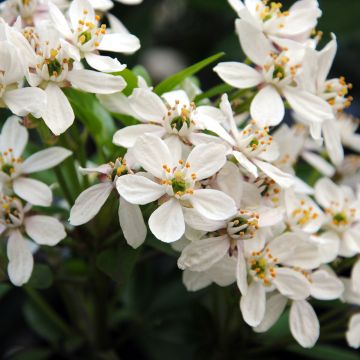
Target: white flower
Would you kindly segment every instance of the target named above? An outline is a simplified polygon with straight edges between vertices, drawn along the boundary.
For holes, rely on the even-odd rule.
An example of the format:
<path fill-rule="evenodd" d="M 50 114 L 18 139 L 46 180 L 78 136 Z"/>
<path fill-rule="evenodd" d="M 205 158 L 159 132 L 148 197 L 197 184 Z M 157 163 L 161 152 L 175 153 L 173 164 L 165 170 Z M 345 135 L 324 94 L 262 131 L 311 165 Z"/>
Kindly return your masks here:
<path fill-rule="evenodd" d="M 31 29 L 24 30 L 24 36 L 28 39 L 34 50 L 28 60 L 29 71 L 27 75 L 29 83 L 33 86 L 38 86 L 44 89 L 47 96 L 47 102 L 42 111 L 42 116 L 46 124 L 55 135 L 63 133 L 67 128 L 71 126 L 74 120 L 74 113 L 69 102 L 61 88 L 71 86 L 87 92 L 109 94 L 120 91 L 125 87 L 126 83 L 122 77 L 106 74 L 84 69 L 76 69 L 74 66 L 74 60 L 69 52 L 65 42 L 61 42 L 57 32 L 50 28 L 46 28 L 38 26 L 36 33 Z M 26 44 L 22 44 L 24 51 Z"/>
<path fill-rule="evenodd" d="M 51 3 L 49 3 L 49 13 L 52 20 L 57 29 L 73 46 L 76 53 L 76 61 L 84 57 L 90 66 L 100 71 L 107 72 L 111 72 L 122 71 L 126 66 L 121 64 L 118 60 L 110 57 L 96 54 L 96 50 L 110 51 L 129 54 L 137 51 L 140 47 L 140 42 L 135 36 L 124 32 L 106 34 L 106 24 L 99 25 L 100 16 L 96 15 L 93 6 L 86 0 L 75 0 L 70 4 L 69 12 L 71 27 L 69 26 L 65 17 L 59 9 Z"/>
<path fill-rule="evenodd" d="M 233 155 L 241 167 L 251 174 L 255 179 L 259 177 L 258 168 L 268 177 L 272 179 L 282 187 L 287 188 L 293 185 L 293 176 L 280 170 L 270 163 L 279 158 L 279 150 L 277 145 L 270 134 L 268 127 L 259 127 L 256 121 L 252 121 L 243 129 L 238 129 L 232 113 L 232 109 L 226 94 L 223 94 L 220 106 L 227 120 L 229 131 L 224 137 L 220 132 L 219 135 L 231 147 L 228 152 Z"/>
<path fill-rule="evenodd" d="M 282 120 L 285 113 L 285 109 L 282 97 L 285 98 L 293 110 L 313 121 L 318 123 L 324 120 L 332 118 L 332 111 L 330 105 L 323 99 L 297 86 L 297 79 L 301 70 L 304 53 L 304 49 L 285 49 L 278 53 L 269 45 L 266 39 L 257 44 L 256 30 L 254 34 L 252 27 L 245 20 L 236 20 L 237 32 L 241 39 L 246 37 L 246 43 L 242 42 L 242 47 L 245 53 L 257 67 L 254 68 L 248 65 L 236 62 L 227 62 L 218 64 L 214 69 L 225 82 L 237 88 L 244 89 L 261 86 L 261 88 L 251 102 L 250 111 L 252 118 L 258 122 L 259 126 L 271 126 L 278 125 Z"/>
<path fill-rule="evenodd" d="M 236 212 L 234 201 L 227 195 L 217 190 L 201 188 L 200 181 L 210 177 L 220 170 L 225 163 L 225 146 L 217 144 L 196 145 L 184 162 L 176 153 L 171 151 L 164 141 L 151 134 L 146 134 L 138 139 L 134 147 L 134 154 L 138 163 L 148 172 L 150 176 L 134 175 L 123 175 L 117 181 L 117 189 L 121 196 L 131 203 L 143 205 L 159 199 L 161 203 L 160 207 L 152 213 L 149 219 L 149 227 L 153 234 L 159 239 L 165 242 L 172 242 L 178 240 L 185 232 L 184 212 L 189 208 L 193 208 L 203 216 L 212 220 L 224 220 Z"/>
<path fill-rule="evenodd" d="M 142 88 L 137 88 L 129 98 L 128 103 L 132 115 L 141 121 L 144 124 L 129 126 L 116 132 L 113 138 L 114 144 L 128 148 L 133 147 L 138 137 L 146 133 L 151 133 L 162 138 L 177 155 L 180 159 L 184 147 L 188 148 L 194 139 L 193 137 L 194 133 L 206 129 L 214 132 L 225 137 L 228 135 L 225 130 L 218 122 L 224 117 L 220 110 L 210 106 L 203 106 L 197 107 L 189 99 L 186 93 L 182 90 L 177 90 L 163 94 L 162 96 L 166 103 L 157 95 L 148 89 Z M 218 138 L 211 136 L 212 142 L 216 142 Z"/>
<path fill-rule="evenodd" d="M 45 93 L 41 89 L 30 87 L 21 87 L 20 83 L 24 77 L 24 72 L 21 61 L 19 61 L 20 54 L 16 47 L 7 41 L 0 41 L 0 66 L 1 70 L 0 75 L 0 107 L 7 107 L 15 114 L 19 116 L 24 116 L 31 113 L 36 117 L 40 117 L 40 111 L 45 107 L 46 97 Z"/>
<path fill-rule="evenodd" d="M 317 201 L 324 209 L 326 216 L 325 223 L 326 227 L 336 232 L 340 239 L 340 248 L 339 253 L 341 256 L 350 257 L 360 252 L 360 202 L 353 192 L 351 188 L 344 186 L 338 186 L 329 179 L 325 178 L 321 178 L 315 185 L 315 197 Z"/>
<path fill-rule="evenodd" d="M 259 325 L 265 316 L 266 310 L 266 293 L 276 289 L 284 296 L 293 300 L 304 300 L 310 295 L 311 291 L 310 283 L 302 272 L 294 269 L 292 267 L 298 267 L 301 269 L 310 269 L 319 266 L 319 258 L 316 246 L 305 241 L 300 234 L 287 232 L 277 237 L 261 248 L 250 253 L 246 252 L 246 248 L 242 249 L 239 243 L 238 248 L 237 283 L 242 294 L 240 306 L 245 322 L 254 327 Z"/>
<path fill-rule="evenodd" d="M 38 152 L 32 155 L 25 160 L 21 156 L 25 148 L 28 141 L 28 132 L 26 128 L 19 123 L 20 119 L 16 117 L 9 117 L 5 123 L 2 129 L 0 137 L 0 182 L 4 191 L 12 191 L 18 196 L 34 205 L 49 206 L 52 201 L 52 193 L 49 187 L 45 184 L 37 180 L 29 178 L 27 175 L 54 167 L 71 155 L 71 151 L 64 148 L 55 146 Z"/>
<path fill-rule="evenodd" d="M 102 182 L 88 188 L 79 195 L 71 209 L 69 220 L 71 224 L 76 226 L 81 225 L 91 220 L 100 210 L 114 189 L 117 179 L 124 174 L 132 171 L 127 164 L 125 159 L 117 159 L 115 163 L 103 164 L 98 167 L 81 169 L 84 174 L 94 173 L 99 174 Z M 139 205 L 131 204 L 120 196 L 119 201 L 119 211 L 118 209 L 119 222 L 125 238 L 129 245 L 135 248 L 139 247 L 145 240 L 147 231 Z"/>
<path fill-rule="evenodd" d="M 55 218 L 43 215 L 28 215 L 29 207 L 23 207 L 19 199 L 3 195 L 0 200 L 0 226 L 3 234 L 8 238 L 7 249 L 7 253 L 9 261 L 8 268 L 8 274 L 11 282 L 16 286 L 20 286 L 27 282 L 31 275 L 33 267 L 33 258 L 30 247 L 22 233 L 25 229 L 25 233 L 39 245 L 44 245 L 53 246 L 66 237 L 64 226 Z"/>
<path fill-rule="evenodd" d="M 286 11 L 281 11 L 282 5 L 281 3 L 263 1 L 259 0 L 245 0 L 244 3 L 239 0 L 227 0 L 241 18 L 246 21 L 254 27 L 268 36 L 275 42 L 278 38 L 287 38 L 302 42 L 308 39 L 313 29 L 316 28 L 317 20 L 321 15 L 317 0 L 299 0 Z"/>

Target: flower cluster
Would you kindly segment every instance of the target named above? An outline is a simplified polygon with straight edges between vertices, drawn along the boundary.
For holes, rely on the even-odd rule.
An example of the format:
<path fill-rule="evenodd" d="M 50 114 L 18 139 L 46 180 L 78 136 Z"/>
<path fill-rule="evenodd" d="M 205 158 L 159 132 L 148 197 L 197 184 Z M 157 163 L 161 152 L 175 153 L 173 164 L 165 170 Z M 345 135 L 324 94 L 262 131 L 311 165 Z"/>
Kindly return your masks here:
<path fill-rule="evenodd" d="M 25 233 L 39 245 L 55 245 L 66 236 L 63 225 L 56 218 L 35 214 L 31 206 L 50 206 L 53 197 L 49 187 L 27 175 L 56 166 L 72 153 L 58 145 L 38 152 L 24 160 L 21 156 L 27 141 L 29 123 L 35 126 L 42 119 L 54 135 L 61 135 L 74 123 L 75 115 L 65 89 L 72 88 L 96 94 L 100 103 L 111 112 L 131 117 L 132 124 L 115 131 L 112 141 L 123 155 L 106 164 L 79 168 L 84 177 L 93 174 L 100 180 L 80 193 L 71 208 L 69 221 L 72 226 L 84 225 L 94 218 L 113 193 L 119 199 L 118 216 L 123 235 L 129 245 L 136 248 L 143 244 L 149 232 L 162 242 L 170 243 L 179 254 L 177 265 L 183 272 L 183 281 L 188 291 L 196 291 L 214 283 L 220 286 L 236 284 L 240 300 L 239 305 L 243 320 L 257 332 L 264 332 L 274 325 L 289 305 L 290 309 L 289 324 L 291 333 L 302 347 L 313 347 L 319 336 L 319 321 L 310 300 L 339 300 L 360 306 L 360 192 L 354 170 L 360 168 L 354 157 L 344 155 L 344 146 L 355 153 L 360 151 L 357 121 L 344 112 L 353 99 L 347 94 L 351 87 L 343 77 L 328 78 L 337 48 L 335 34 L 324 48 L 318 49 L 321 33 L 314 30 L 321 13 L 316 0 L 300 0 L 284 12 L 280 3 L 256 0 L 229 0 L 239 17 L 235 22 L 236 31 L 247 62 L 221 62 L 213 69 L 231 89 L 212 102 L 204 96 L 198 101 L 182 83 L 164 93 L 152 89 L 140 76 L 129 97 L 122 92 L 127 84 L 119 74 L 127 67 L 114 58 L 102 55 L 101 51 L 128 54 L 139 50 L 140 42 L 109 14 L 110 30 L 99 16 L 112 7 L 111 1 L 100 9 L 89 0 L 75 0 L 71 3 L 8 0 L 2 8 L 3 19 L 0 25 L 0 104 L 25 120 L 13 116 L 4 123 L 0 141 L 1 229 L 8 239 L 9 278 L 17 286 L 29 280 L 33 264 L 31 251 L 23 237 Z M 352 316 L 346 336 L 350 347 L 360 347 L 360 314 Z M 337 273 L 337 264 L 346 259 L 350 277 Z M 306 164 L 316 177 L 313 181 L 299 170 L 299 163 Z"/>

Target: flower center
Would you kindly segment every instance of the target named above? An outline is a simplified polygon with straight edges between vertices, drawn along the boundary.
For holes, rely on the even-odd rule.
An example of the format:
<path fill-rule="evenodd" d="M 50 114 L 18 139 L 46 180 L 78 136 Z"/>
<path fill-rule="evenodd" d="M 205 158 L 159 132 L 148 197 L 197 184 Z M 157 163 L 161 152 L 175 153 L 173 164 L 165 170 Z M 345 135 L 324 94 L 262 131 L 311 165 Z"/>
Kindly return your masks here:
<path fill-rule="evenodd" d="M 250 273 L 256 281 L 260 281 L 266 286 L 270 286 L 272 281 L 276 276 L 276 263 L 278 263 L 278 259 L 272 256 L 268 247 L 263 251 L 257 252 L 253 252 L 251 257 L 249 259 L 249 271 Z"/>
<path fill-rule="evenodd" d="M 175 102 L 175 106 L 171 107 L 170 105 L 167 105 L 167 109 L 168 111 L 166 116 L 164 116 L 164 122 L 169 126 L 168 131 L 171 133 L 178 133 L 185 130 L 190 131 L 195 124 L 195 123 L 191 118 L 192 113 L 196 108 L 195 104 L 191 103 L 188 107 L 185 103 L 181 108 L 179 107 L 180 101 L 176 100 Z"/>
<path fill-rule="evenodd" d="M 229 236 L 234 239 L 238 239 L 245 240 L 253 238 L 256 232 L 259 228 L 258 223 L 259 215 L 254 212 L 246 210 L 240 210 L 238 215 L 227 223 L 227 231 Z"/>
<path fill-rule="evenodd" d="M 21 203 L 15 198 L 3 195 L 0 199 L 0 222 L 4 225 L 8 227 L 15 227 L 19 226 L 22 222 L 23 215 Z"/>
<path fill-rule="evenodd" d="M 350 106 L 353 99 L 351 96 L 348 96 L 348 92 L 352 89 L 352 83 L 346 83 L 344 76 L 339 78 L 340 79 L 335 79 L 327 80 L 322 91 L 322 97 L 332 106 L 334 110 L 340 112 L 346 108 Z"/>
<path fill-rule="evenodd" d="M 334 215 L 332 219 L 333 224 L 338 226 L 339 225 L 346 225 L 348 224 L 348 220 L 346 214 L 343 212 L 339 212 Z"/>
<path fill-rule="evenodd" d="M 18 164 L 22 163 L 22 159 L 20 158 L 15 158 L 13 154 L 13 150 L 14 149 L 10 148 L 8 150 L 2 153 L 0 153 L 0 170 L 8 175 L 12 175 L 15 171 L 17 163 Z"/>
<path fill-rule="evenodd" d="M 291 215 L 293 220 L 295 224 L 302 226 L 306 225 L 309 221 L 315 220 L 318 218 L 319 214 L 314 210 L 313 206 L 310 206 L 306 207 L 305 205 L 305 201 L 301 199 L 300 203 L 300 207 L 294 210 Z"/>

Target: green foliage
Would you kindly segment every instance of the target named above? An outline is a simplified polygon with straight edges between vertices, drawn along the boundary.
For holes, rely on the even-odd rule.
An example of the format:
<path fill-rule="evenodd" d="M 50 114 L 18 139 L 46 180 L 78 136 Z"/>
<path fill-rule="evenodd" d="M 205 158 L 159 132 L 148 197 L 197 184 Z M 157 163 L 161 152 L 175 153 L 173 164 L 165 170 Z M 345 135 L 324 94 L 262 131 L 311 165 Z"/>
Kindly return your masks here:
<path fill-rule="evenodd" d="M 53 275 L 51 270 L 49 266 L 45 264 L 35 264 L 34 267 L 31 277 L 28 283 L 29 286 L 36 289 L 44 289 L 48 288 L 52 285 L 53 281 Z"/>

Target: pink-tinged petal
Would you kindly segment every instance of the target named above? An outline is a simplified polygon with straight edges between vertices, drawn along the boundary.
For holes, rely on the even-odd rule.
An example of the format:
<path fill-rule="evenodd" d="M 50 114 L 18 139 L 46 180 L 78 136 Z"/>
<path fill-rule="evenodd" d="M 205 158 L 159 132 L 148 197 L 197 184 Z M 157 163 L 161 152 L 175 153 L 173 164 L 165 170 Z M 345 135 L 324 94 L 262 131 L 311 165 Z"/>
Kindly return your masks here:
<path fill-rule="evenodd" d="M 126 65 L 122 64 L 115 58 L 110 57 L 108 56 L 100 55 L 92 53 L 85 54 L 85 58 L 90 67 L 101 72 L 118 72 L 123 71 L 126 67 Z"/>
<path fill-rule="evenodd" d="M 285 114 L 285 110 L 282 98 L 273 85 L 267 85 L 260 90 L 256 95 L 252 102 L 251 101 L 250 112 L 252 117 L 256 122 L 259 127 L 272 126 L 278 125 L 283 119 Z"/>
<path fill-rule="evenodd" d="M 9 260 L 8 269 L 8 274 L 11 282 L 16 286 L 21 286 L 27 282 L 30 278 L 33 268 L 33 257 L 29 245 L 18 230 L 12 231 L 8 240 L 7 247 L 7 255 Z"/>
<path fill-rule="evenodd" d="M 248 288 L 248 290 L 245 295 L 242 295 L 240 302 L 240 308 L 245 322 L 251 326 L 254 327 L 259 325 L 263 319 L 265 315 L 265 310 L 266 298 L 265 289 L 261 282 L 253 281 Z"/>
<path fill-rule="evenodd" d="M 276 276 L 273 280 L 274 284 L 282 295 L 294 300 L 302 300 L 307 298 L 310 294 L 310 283 L 304 275 L 296 271 L 289 268 L 284 267 L 282 268 L 276 268 Z"/>
<path fill-rule="evenodd" d="M 291 174 L 284 172 L 273 165 L 256 159 L 253 159 L 254 163 L 268 176 L 271 178 L 278 184 L 283 188 L 287 188 L 291 187 L 294 183 L 294 178 Z"/>
<path fill-rule="evenodd" d="M 63 224 L 57 219 L 53 217 L 42 215 L 35 215 L 26 218 L 24 222 L 26 232 L 30 238 L 34 240 L 37 244 L 42 245 L 54 246 L 67 236 Z"/>
<path fill-rule="evenodd" d="M 185 225 L 182 207 L 177 199 L 173 198 L 164 203 L 157 209 L 152 213 L 149 219 L 149 227 L 152 233 L 160 240 L 167 243 L 170 243 L 180 239 L 183 235 L 185 231 Z"/>
<path fill-rule="evenodd" d="M 84 69 L 80 69 L 76 70 L 73 70 L 68 73 L 67 80 L 69 80 L 73 86 L 87 92 L 99 94 L 110 94 L 118 92 L 123 90 L 126 86 L 126 82 L 121 76 L 117 76 Z"/>
<path fill-rule="evenodd" d="M 158 199 L 165 194 L 165 187 L 156 183 L 153 181 L 143 176 L 139 175 L 125 175 L 119 177 L 116 182 L 116 186 L 117 190 L 121 196 L 129 202 L 133 204 L 143 205 L 149 203 Z"/>
<path fill-rule="evenodd" d="M 70 216 L 69 220 L 71 224 L 76 226 L 81 225 L 91 220 L 100 210 L 110 195 L 110 194 L 113 189 L 112 182 L 105 182 L 103 183 L 97 184 L 90 187 L 81 193 L 77 198 L 70 212 Z"/>
<path fill-rule="evenodd" d="M 61 147 L 55 146 L 50 148 L 40 151 L 34 154 L 27 158 L 23 164 L 21 164 L 21 173 L 29 174 L 32 173 L 44 170 L 49 169 L 58 165 L 73 153 L 69 150 Z"/>
<path fill-rule="evenodd" d="M 20 118 L 14 116 L 10 116 L 3 125 L 0 137 L 0 146 L 1 152 L 9 151 L 9 149 L 12 149 L 12 153 L 15 158 L 17 158 L 21 156 L 23 152 L 28 141 L 28 132 L 26 128 L 20 124 Z"/>
<path fill-rule="evenodd" d="M 52 202 L 52 193 L 49 187 L 45 184 L 37 180 L 32 179 L 28 178 L 20 177 L 13 180 L 13 187 L 14 193 L 23 199 L 27 201 L 33 205 L 44 206 L 50 206 Z"/>
<path fill-rule="evenodd" d="M 97 49 L 105 51 L 117 52 L 127 54 L 131 54 L 137 51 L 140 47 L 140 43 L 139 39 L 135 36 L 130 34 L 124 33 L 114 33 L 110 34 L 106 34 L 102 39 Z"/>
<path fill-rule="evenodd" d="M 120 225 L 122 229 L 125 238 L 128 244 L 135 249 L 139 247 L 145 241 L 147 230 L 142 214 L 140 207 L 137 205 L 132 204 L 128 202 L 123 198 L 121 197 L 118 212 Z"/>
<path fill-rule="evenodd" d="M 251 67 L 245 64 L 237 62 L 222 62 L 215 66 L 214 70 L 223 81 L 232 86 L 236 88 L 242 89 L 251 88 L 256 86 L 260 84 L 263 80 L 263 76 L 258 71 Z"/>
<path fill-rule="evenodd" d="M 299 301 L 293 301 L 290 311 L 290 329 L 292 334 L 296 340 L 302 347 L 307 348 L 312 348 L 315 344 L 319 336 L 320 332 L 320 327 L 318 319 L 314 310 L 310 304 L 304 300 Z"/>
<path fill-rule="evenodd" d="M 246 21 L 241 19 L 237 19 L 235 23 L 241 46 L 246 56 L 257 65 L 262 66 L 271 52 L 274 50 L 270 41 L 266 37 L 262 31 Z"/>
<path fill-rule="evenodd" d="M 212 266 L 223 258 L 229 249 L 229 240 L 227 234 L 222 236 L 202 239 L 193 241 L 183 249 L 180 257 L 177 263 L 179 268 L 183 270 L 187 268 L 193 271 L 206 271 Z"/>
<path fill-rule="evenodd" d="M 137 160 L 142 167 L 147 171 L 153 175 L 158 178 L 162 178 L 164 170 L 163 167 L 165 165 L 171 169 L 173 168 L 179 159 L 174 160 L 172 155 L 169 149 L 163 140 L 156 136 L 148 133 L 138 138 L 134 146 L 134 154 Z"/>
<path fill-rule="evenodd" d="M 121 146 L 126 148 L 130 148 L 134 146 L 138 138 L 143 135 L 147 133 L 152 133 L 158 137 L 162 137 L 165 132 L 164 128 L 160 126 L 151 124 L 137 124 L 139 125 L 128 126 L 121 129 L 116 132 L 113 137 L 113 143 L 116 145 Z"/>
<path fill-rule="evenodd" d="M 194 147 L 187 158 L 186 162 L 190 164 L 190 172 L 196 174 L 196 180 L 202 180 L 209 177 L 213 175 L 223 167 L 226 162 L 226 148 L 222 144 L 201 144 Z"/>
<path fill-rule="evenodd" d="M 267 299 L 266 304 L 265 316 L 259 325 L 252 329 L 258 333 L 262 333 L 268 331 L 278 320 L 284 311 L 287 304 L 288 299 L 280 294 L 275 294 Z"/>
<path fill-rule="evenodd" d="M 55 135 L 59 135 L 66 131 L 74 122 L 75 116 L 71 106 L 67 98 L 58 86 L 50 81 L 45 90 L 47 97 L 47 101 L 46 106 L 42 114 L 42 116 L 46 124 L 49 128 Z"/>
<path fill-rule="evenodd" d="M 194 191 L 193 195 L 189 196 L 189 200 L 195 210 L 199 212 L 203 216 L 211 220 L 224 220 L 236 214 L 237 211 L 235 203 L 233 199 L 224 193 L 220 191 L 211 189 L 199 189 Z"/>

